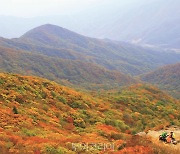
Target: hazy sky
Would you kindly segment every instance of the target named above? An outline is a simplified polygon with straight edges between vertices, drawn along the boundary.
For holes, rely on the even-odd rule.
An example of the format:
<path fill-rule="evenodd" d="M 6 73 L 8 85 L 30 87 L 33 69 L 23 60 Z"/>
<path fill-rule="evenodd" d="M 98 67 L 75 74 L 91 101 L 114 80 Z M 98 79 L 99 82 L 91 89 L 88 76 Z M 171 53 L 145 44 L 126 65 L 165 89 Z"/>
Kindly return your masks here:
<path fill-rule="evenodd" d="M 90 7 L 95 7 L 99 6 L 100 7 L 105 4 L 108 5 L 108 4 L 113 6 L 120 5 L 124 5 L 127 3 L 131 3 L 139 1 L 143 1 L 141 0 L 0 0 L 0 15 L 7 15 L 25 17 L 44 16 L 48 15 L 52 15 L 69 14 L 76 12 L 81 11 Z"/>

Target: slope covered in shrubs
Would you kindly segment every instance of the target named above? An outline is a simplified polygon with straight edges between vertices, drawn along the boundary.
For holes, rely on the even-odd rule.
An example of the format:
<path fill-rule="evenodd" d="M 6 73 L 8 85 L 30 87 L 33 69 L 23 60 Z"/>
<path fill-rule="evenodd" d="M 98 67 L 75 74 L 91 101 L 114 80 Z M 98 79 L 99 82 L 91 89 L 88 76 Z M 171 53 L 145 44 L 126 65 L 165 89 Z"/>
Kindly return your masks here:
<path fill-rule="evenodd" d="M 91 94 L 80 93 L 51 81 L 37 77 L 0 73 L 0 151 L 6 154 L 11 153 L 75 153 L 84 151 L 88 153 L 83 147 L 79 148 L 73 149 L 73 143 L 113 143 L 115 151 L 138 149 L 142 151 L 153 151 L 149 144 L 145 145 L 141 143 L 131 143 L 135 133 L 143 130 L 156 128 L 161 126 L 174 124 L 179 125 L 179 102 L 176 100 L 166 95 L 157 89 L 153 87 L 142 85 L 136 85 L 120 91 L 121 92 L 110 92 L 103 94 Z M 99 153 L 103 149 L 91 148 L 89 153 Z M 111 149 L 104 149 L 107 150 L 113 150 Z"/>

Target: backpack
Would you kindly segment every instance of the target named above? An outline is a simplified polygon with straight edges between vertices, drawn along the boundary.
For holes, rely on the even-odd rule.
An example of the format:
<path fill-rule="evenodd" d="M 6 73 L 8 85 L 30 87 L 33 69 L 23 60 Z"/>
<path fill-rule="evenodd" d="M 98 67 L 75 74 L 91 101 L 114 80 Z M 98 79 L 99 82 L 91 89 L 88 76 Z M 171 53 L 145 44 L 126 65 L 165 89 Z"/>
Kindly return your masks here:
<path fill-rule="evenodd" d="M 167 132 L 164 132 L 160 135 L 165 139 L 167 136 Z"/>

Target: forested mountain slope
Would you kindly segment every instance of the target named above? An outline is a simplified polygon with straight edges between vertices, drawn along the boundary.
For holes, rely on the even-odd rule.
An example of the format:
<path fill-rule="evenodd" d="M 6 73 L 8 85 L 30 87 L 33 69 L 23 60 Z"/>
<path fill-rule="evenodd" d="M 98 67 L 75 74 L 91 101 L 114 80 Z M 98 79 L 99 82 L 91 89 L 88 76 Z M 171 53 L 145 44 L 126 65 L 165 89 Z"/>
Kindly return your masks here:
<path fill-rule="evenodd" d="M 171 64 L 177 62 L 179 62 L 180 58 L 180 54 L 169 51 L 164 52 L 156 50 L 149 48 L 145 48 L 126 43 L 107 40 L 103 40 L 95 39 L 83 36 L 63 28 L 53 25 L 47 24 L 33 29 L 28 32 L 21 37 L 16 39 L 11 39 L 11 40 L 0 38 L 0 45 L 6 47 L 20 49 L 45 55 L 53 57 L 57 57 L 65 59 L 81 60 L 82 61 L 98 64 L 106 68 L 112 70 L 116 70 L 125 73 L 133 75 L 138 75 L 149 71 L 166 64 Z"/>
<path fill-rule="evenodd" d="M 174 96 L 178 98 L 180 98 L 180 63 L 179 63 L 172 65 L 168 65 L 160 68 L 154 71 L 141 76 L 141 80 L 151 83 L 158 86 L 162 89 L 167 91 L 173 95 Z"/>
<path fill-rule="evenodd" d="M 104 68 L 95 64 L 88 63 L 82 62 L 78 60 L 72 60 L 59 58 L 51 57 L 36 53 L 32 53 L 25 51 L 16 50 L 8 48 L 0 47 L 0 70 L 5 72 L 9 72 L 22 74 L 27 75 L 34 75 L 47 78 L 58 82 L 62 84 L 72 86 L 78 88 L 83 88 L 91 90 L 100 89 L 109 89 L 121 86 L 129 85 L 138 82 L 131 77 L 116 71 L 111 71 Z"/>

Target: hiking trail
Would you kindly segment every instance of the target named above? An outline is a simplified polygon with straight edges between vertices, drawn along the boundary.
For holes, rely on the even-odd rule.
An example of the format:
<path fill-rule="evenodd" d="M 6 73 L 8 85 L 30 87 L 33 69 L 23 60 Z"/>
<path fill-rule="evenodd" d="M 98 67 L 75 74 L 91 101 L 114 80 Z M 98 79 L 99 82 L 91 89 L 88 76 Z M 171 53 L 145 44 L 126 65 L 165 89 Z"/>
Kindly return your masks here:
<path fill-rule="evenodd" d="M 175 152 L 178 152 L 180 153 L 180 127 L 174 126 L 172 127 L 168 127 L 162 130 L 157 131 L 149 130 L 148 133 L 142 132 L 138 133 L 137 135 L 138 135 L 150 138 L 151 141 L 157 145 L 161 147 L 170 149 Z M 178 143 L 176 145 L 172 144 L 168 144 L 163 142 L 164 141 L 159 141 L 159 134 L 160 136 L 163 132 L 167 132 L 168 134 L 172 131 L 173 131 L 175 135 L 175 138 Z M 175 153 L 177 154 L 179 153 Z"/>

